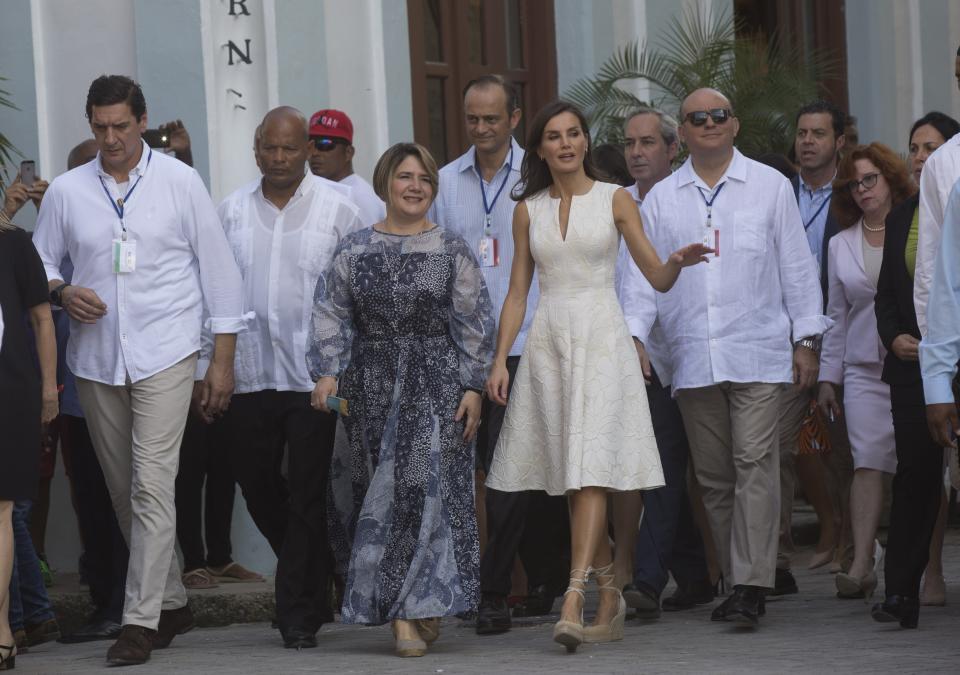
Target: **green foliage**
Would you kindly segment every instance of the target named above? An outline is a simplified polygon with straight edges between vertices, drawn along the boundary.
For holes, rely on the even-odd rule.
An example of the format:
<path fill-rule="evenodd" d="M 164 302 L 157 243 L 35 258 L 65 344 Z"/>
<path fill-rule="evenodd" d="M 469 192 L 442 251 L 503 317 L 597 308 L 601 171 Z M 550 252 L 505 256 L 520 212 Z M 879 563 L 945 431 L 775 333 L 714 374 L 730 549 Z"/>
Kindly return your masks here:
<path fill-rule="evenodd" d="M 835 62 L 819 51 L 805 56 L 801 50 L 781 43 L 776 36 L 744 35 L 742 28 L 725 9 L 711 17 L 696 11 L 687 11 L 672 20 L 655 47 L 633 43 L 617 50 L 602 66 L 596 76 L 579 80 L 566 92 L 566 98 L 582 108 L 590 121 L 592 135 L 596 143 L 621 141 L 624 118 L 638 106 L 646 104 L 676 115 L 683 99 L 696 88 L 712 87 L 728 95 L 741 125 L 736 145 L 745 154 L 754 156 L 767 152 L 786 152 L 792 142 L 795 113 L 801 106 L 820 95 L 819 81 L 836 73 Z M 650 101 L 643 101 L 631 92 L 635 81 L 646 83 L 651 91 Z"/>
<path fill-rule="evenodd" d="M 17 149 L 1 131 L 0 133 L 0 174 L 2 174 L 2 178 L 0 178 L 0 196 L 3 192 L 3 187 L 5 180 L 9 178 L 9 171 L 14 162 L 13 154 L 22 155 Z M 0 106 L 13 109 L 17 109 L 9 97 L 9 93 L 6 90 L 0 89 Z M 4 82 L 8 79 L 0 76 L 0 82 Z"/>

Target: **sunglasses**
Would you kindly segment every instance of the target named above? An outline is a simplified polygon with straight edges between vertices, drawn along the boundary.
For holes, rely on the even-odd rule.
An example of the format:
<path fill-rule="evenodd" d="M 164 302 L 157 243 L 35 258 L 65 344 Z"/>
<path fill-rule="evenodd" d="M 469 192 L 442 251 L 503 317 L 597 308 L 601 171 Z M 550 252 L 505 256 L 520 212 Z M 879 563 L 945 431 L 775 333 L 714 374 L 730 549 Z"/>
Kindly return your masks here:
<path fill-rule="evenodd" d="M 318 137 L 312 137 L 311 142 L 318 151 L 325 152 L 331 151 L 338 145 L 348 145 L 345 139 L 340 138 Z"/>
<path fill-rule="evenodd" d="M 713 120 L 714 124 L 719 125 L 726 123 L 732 116 L 732 110 L 724 108 L 715 108 L 709 110 L 691 111 L 684 116 L 684 120 L 697 127 L 703 126 L 706 124 L 708 117 Z"/>
<path fill-rule="evenodd" d="M 847 183 L 847 187 L 851 193 L 856 192 L 858 188 L 862 188 L 864 190 L 868 190 L 872 188 L 877 184 L 879 173 L 871 173 L 865 175 L 860 181 L 852 180 Z"/>

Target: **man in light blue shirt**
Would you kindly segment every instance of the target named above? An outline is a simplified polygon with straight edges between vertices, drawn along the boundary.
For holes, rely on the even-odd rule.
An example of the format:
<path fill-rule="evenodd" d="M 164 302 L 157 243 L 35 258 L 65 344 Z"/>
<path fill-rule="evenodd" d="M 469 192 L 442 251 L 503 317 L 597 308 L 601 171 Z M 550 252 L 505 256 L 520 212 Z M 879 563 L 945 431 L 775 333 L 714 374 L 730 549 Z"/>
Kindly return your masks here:
<path fill-rule="evenodd" d="M 933 437 L 941 446 L 951 447 L 960 433 L 960 425 L 952 384 L 960 357 L 960 261 L 960 180 L 954 184 L 944 215 L 942 234 L 929 296 L 927 319 L 927 332 L 920 345 L 920 358 L 929 427 Z"/>
<path fill-rule="evenodd" d="M 429 216 L 431 220 L 462 236 L 477 257 L 498 317 L 508 290 L 514 251 L 512 228 L 514 205 L 510 195 L 519 180 L 524 151 L 512 136 L 521 118 L 517 88 L 499 75 L 486 75 L 469 82 L 464 91 L 465 128 L 472 145 L 467 152 L 440 170 L 439 190 Z M 528 576 L 531 593 L 524 607 L 514 607 L 514 615 L 548 613 L 555 597 L 566 585 L 567 565 L 563 557 L 568 532 L 565 499 L 538 492 L 503 492 L 487 489 L 485 495 L 487 543 L 481 563 L 482 598 L 477 621 L 477 634 L 501 633 L 512 627 L 506 600 L 511 588 L 511 574 L 518 551 Z M 477 470 L 485 474 L 490 466 L 506 408 L 484 401 L 477 443 Z M 536 282 L 532 283 L 524 321 L 507 359 L 512 384 L 537 304 L 538 291 Z"/>

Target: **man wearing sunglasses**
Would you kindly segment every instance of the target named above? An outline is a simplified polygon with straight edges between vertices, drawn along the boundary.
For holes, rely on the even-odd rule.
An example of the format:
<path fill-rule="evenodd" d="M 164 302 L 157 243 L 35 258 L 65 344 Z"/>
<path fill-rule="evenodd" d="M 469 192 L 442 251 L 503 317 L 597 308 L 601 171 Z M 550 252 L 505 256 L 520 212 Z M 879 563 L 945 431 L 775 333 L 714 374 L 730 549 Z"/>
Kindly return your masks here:
<path fill-rule="evenodd" d="M 764 612 L 764 596 L 774 585 L 779 529 L 779 477 L 778 426 L 780 390 L 792 383 L 807 389 L 817 381 L 819 340 L 831 322 L 824 316 L 816 264 L 805 238 L 799 211 L 789 182 L 778 171 L 742 156 L 733 145 L 740 125 L 726 96 L 714 89 L 699 89 L 690 94 L 681 105 L 679 134 L 689 151 L 689 158 L 676 172 L 650 189 L 641 209 L 644 226 L 660 255 L 666 255 L 678 242 L 701 240 L 716 249 L 708 263 L 681 278 L 669 292 L 655 295 L 655 309 L 635 318 L 641 334 L 647 334 L 657 319 L 664 331 L 674 366 L 672 387 L 681 410 L 695 468 L 726 581 L 733 586 L 733 594 L 712 612 L 712 619 L 753 627 Z"/>
<path fill-rule="evenodd" d="M 311 149 L 309 163 L 313 174 L 350 188 L 350 197 L 360 210 L 360 219 L 364 226 L 370 226 L 385 219 L 385 204 L 375 193 L 371 185 L 353 171 L 352 160 L 355 153 L 353 142 L 354 127 L 351 120 L 343 111 L 332 109 L 326 109 L 315 112 L 309 121 L 309 130 Z"/>

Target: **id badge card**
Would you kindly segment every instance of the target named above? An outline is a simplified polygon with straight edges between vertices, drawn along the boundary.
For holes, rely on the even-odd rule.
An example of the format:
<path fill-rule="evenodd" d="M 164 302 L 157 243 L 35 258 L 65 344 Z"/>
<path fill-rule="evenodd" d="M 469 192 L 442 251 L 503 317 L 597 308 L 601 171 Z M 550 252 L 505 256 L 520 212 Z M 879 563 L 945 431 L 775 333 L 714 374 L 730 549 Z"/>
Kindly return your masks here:
<path fill-rule="evenodd" d="M 715 250 L 712 256 L 716 257 L 720 255 L 720 229 L 713 227 L 706 227 L 704 233 L 702 244 Z"/>
<path fill-rule="evenodd" d="M 121 239 L 114 239 L 112 249 L 112 265 L 114 274 L 127 274 L 135 271 L 136 263 L 136 241 L 124 241 Z"/>
<path fill-rule="evenodd" d="M 481 267 L 493 267 L 498 266 L 499 262 L 498 247 L 498 242 L 496 238 L 492 237 L 484 237 L 480 239 L 478 257 Z"/>

